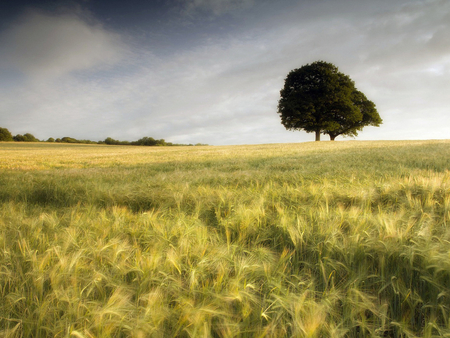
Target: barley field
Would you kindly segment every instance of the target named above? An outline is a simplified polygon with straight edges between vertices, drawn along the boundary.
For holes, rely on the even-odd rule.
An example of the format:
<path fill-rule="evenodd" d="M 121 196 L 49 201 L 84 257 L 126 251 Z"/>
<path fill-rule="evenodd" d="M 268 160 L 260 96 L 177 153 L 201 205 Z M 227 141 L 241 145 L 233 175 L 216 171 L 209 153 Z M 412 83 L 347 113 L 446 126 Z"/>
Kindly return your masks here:
<path fill-rule="evenodd" d="M 347 141 L 292 144 L 206 147 L 146 147 L 26 143 L 0 143 L 0 337 L 409 337 L 450 337 L 450 225 L 450 141 L 414 141 L 376 142 Z"/>

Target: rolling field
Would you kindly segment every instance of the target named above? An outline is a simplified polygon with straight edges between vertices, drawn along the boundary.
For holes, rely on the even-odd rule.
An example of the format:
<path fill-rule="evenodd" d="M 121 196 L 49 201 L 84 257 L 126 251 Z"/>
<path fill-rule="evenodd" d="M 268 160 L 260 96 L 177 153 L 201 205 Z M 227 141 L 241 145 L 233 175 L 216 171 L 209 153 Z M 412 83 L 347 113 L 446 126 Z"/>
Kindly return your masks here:
<path fill-rule="evenodd" d="M 147 147 L 26 143 L 0 143 L 0 337 L 409 337 L 450 337 L 450 224 L 450 141 L 364 142 L 349 141 L 218 147 Z"/>

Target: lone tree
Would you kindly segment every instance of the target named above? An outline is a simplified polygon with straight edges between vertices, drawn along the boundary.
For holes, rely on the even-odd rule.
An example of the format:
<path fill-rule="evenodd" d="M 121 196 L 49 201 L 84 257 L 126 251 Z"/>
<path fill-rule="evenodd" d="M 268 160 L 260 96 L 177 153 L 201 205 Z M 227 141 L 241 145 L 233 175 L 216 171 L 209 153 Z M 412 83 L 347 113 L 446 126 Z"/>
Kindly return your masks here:
<path fill-rule="evenodd" d="M 286 76 L 284 88 L 280 91 L 281 97 L 278 104 L 278 113 L 281 118 L 281 123 L 289 130 L 302 130 L 315 133 L 315 140 L 320 142 L 320 133 L 328 134 L 332 142 L 338 135 L 355 136 L 366 126 L 379 126 L 382 122 L 374 103 L 368 100 L 365 95 L 356 89 L 354 83 L 349 76 L 339 72 L 335 65 L 322 61 L 317 61 L 292 71 Z"/>

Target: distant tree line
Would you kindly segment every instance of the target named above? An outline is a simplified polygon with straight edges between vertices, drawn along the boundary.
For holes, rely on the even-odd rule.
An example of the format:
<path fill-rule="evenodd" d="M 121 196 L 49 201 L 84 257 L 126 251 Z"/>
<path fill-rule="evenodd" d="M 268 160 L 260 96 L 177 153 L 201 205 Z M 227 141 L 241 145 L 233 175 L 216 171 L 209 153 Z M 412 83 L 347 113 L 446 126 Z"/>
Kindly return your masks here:
<path fill-rule="evenodd" d="M 194 146 L 194 144 L 178 144 L 167 142 L 163 139 L 158 140 L 151 137 L 144 137 L 136 141 L 121 141 L 108 137 L 102 141 L 80 140 L 73 138 L 69 137 L 57 138 L 55 139 L 51 137 L 45 141 L 41 141 L 29 133 L 23 134 L 25 135 L 18 134 L 14 136 L 11 133 L 7 128 L 0 128 L 0 141 L 33 142 L 67 143 L 88 144 L 95 144 L 118 145 L 124 145 L 147 146 Z M 208 145 L 206 144 L 196 143 L 195 146 Z"/>

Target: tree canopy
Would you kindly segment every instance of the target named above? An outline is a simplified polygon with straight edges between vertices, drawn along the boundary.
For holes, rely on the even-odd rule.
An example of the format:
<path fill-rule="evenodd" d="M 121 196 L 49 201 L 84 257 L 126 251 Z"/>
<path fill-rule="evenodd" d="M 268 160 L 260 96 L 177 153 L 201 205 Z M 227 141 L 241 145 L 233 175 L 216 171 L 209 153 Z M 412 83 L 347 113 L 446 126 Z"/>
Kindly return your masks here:
<path fill-rule="evenodd" d="M 8 129 L 0 127 L 0 141 L 13 141 L 13 139 L 12 135 Z"/>
<path fill-rule="evenodd" d="M 338 135 L 355 136 L 367 125 L 379 126 L 382 122 L 374 103 L 368 100 L 364 94 L 356 89 L 354 82 L 346 75 L 340 72 L 335 65 L 322 61 L 317 61 L 313 63 L 291 71 L 286 77 L 284 86 L 280 93 L 281 97 L 278 104 L 278 113 L 281 118 L 281 123 L 289 130 L 304 130 L 308 132 L 314 132 L 316 136 L 316 141 L 320 141 L 320 134 L 328 134 L 333 141 Z"/>
<path fill-rule="evenodd" d="M 18 134 L 13 137 L 13 140 L 19 142 L 39 142 L 39 140 L 34 137 L 35 136 L 29 133 L 23 134 L 25 135 Z"/>

